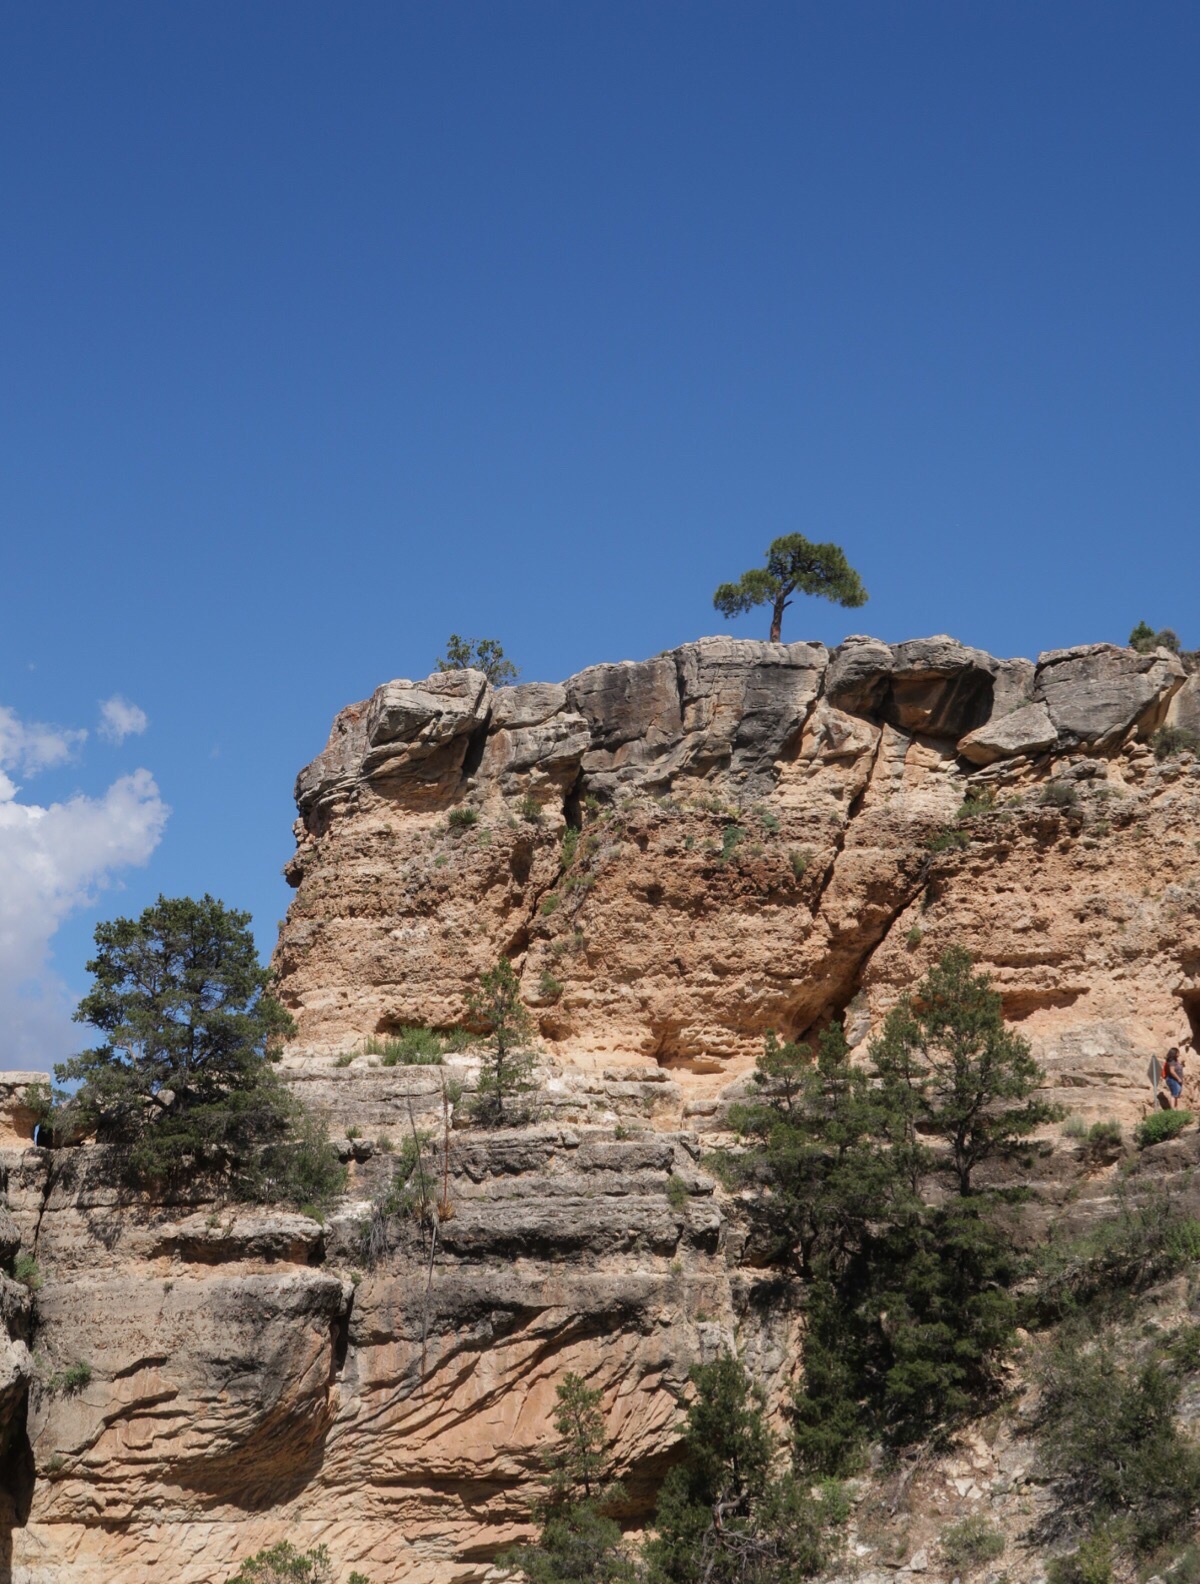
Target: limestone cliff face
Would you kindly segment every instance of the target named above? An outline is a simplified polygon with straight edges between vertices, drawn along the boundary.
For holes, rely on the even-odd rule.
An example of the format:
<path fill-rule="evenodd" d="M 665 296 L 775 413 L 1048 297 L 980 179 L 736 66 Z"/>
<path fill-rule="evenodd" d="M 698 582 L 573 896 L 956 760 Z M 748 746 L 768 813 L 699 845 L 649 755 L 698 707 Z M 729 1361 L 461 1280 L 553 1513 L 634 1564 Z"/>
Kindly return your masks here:
<path fill-rule="evenodd" d="M 1200 767 L 1188 754 L 1157 764 L 1147 739 L 1163 721 L 1194 722 L 1200 695 L 1176 657 L 1097 646 L 1004 663 L 943 638 L 892 646 L 856 637 L 836 650 L 710 639 L 643 663 L 595 667 L 566 682 L 496 690 L 471 671 L 388 684 L 338 717 L 326 750 L 298 779 L 296 892 L 275 961 L 300 1032 L 284 1064 L 301 1097 L 328 1122 L 350 1173 L 346 1197 L 327 1222 L 191 1197 L 160 1204 L 113 1191 L 96 1147 L 37 1148 L 25 1074 L 0 1081 L 0 1254 L 36 1257 L 40 1288 L 0 1277 L 0 1584 L 222 1584 L 244 1556 L 278 1539 L 327 1544 L 343 1579 L 356 1567 L 378 1584 L 483 1581 L 498 1550 L 524 1532 L 556 1383 L 571 1369 L 599 1387 L 635 1526 L 671 1459 L 688 1366 L 736 1344 L 778 1401 L 796 1375 L 802 1297 L 757 1263 L 739 1208 L 703 1168 L 768 1027 L 799 1036 L 839 1013 L 857 1047 L 946 944 L 963 940 L 994 973 L 1009 1015 L 1032 1040 L 1059 1096 L 1084 1117 L 1135 1118 L 1149 1108 L 1147 1060 L 1200 1015 Z M 474 976 L 508 953 L 541 1029 L 541 1077 L 534 1122 L 499 1134 L 473 1132 L 454 1096 L 478 1068 L 469 1051 L 443 1068 L 381 1066 L 363 1044 L 410 1023 L 460 1027 Z M 1004 1523 L 1037 1506 L 1019 1419 L 921 1473 L 939 1523 L 982 1510 Z M 440 1163 L 452 1212 L 431 1247 L 413 1223 L 394 1221 L 375 1263 L 364 1260 L 360 1228 L 392 1176 L 394 1148 L 415 1128 L 446 1140 Z M 1045 1216 L 1084 1222 L 1114 1192 L 1114 1172 L 1082 1167 L 1056 1129 L 1035 1169 Z M 1134 1169 L 1169 1174 L 1178 1195 L 1200 1196 L 1194 1136 L 1142 1156 Z M 1045 1572 L 1031 1549 L 1004 1560 L 1015 1582 Z M 861 1524 L 861 1566 L 895 1549 Z M 906 1546 L 923 1545 L 919 1503 Z"/>
<path fill-rule="evenodd" d="M 710 638 L 642 663 L 597 666 L 564 683 L 492 690 L 477 672 L 390 683 L 338 716 L 328 747 L 298 778 L 298 848 L 287 873 L 298 889 L 276 952 L 282 987 L 307 1051 L 348 1051 L 406 1024 L 461 1025 L 473 979 L 503 952 L 516 962 L 548 1052 L 572 1067 L 618 1055 L 688 1079 L 687 1093 L 707 1096 L 748 1069 L 768 1028 L 798 1036 L 849 1008 L 851 1038 L 863 1041 L 889 1004 L 952 941 L 963 941 L 994 974 L 1009 1016 L 1020 1022 L 1058 1085 L 1088 1085 L 1088 1105 L 1121 1116 L 1144 1105 L 1149 1056 L 1186 1032 L 1200 992 L 1198 941 L 1200 768 L 1186 756 L 1157 766 L 1146 741 L 1168 718 L 1192 719 L 1200 685 L 1167 650 L 1145 656 L 1104 644 L 1004 662 L 943 637 L 893 646 L 853 637 L 835 650 Z"/>

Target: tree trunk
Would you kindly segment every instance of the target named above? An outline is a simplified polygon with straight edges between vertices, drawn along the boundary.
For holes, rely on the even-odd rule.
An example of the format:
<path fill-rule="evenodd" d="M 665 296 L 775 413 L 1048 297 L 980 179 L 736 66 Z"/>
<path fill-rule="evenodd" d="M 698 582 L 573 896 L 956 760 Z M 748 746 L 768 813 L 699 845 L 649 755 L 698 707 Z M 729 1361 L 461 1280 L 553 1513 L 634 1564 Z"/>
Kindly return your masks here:
<path fill-rule="evenodd" d="M 781 628 L 784 611 L 788 603 L 785 595 L 781 593 L 774 601 L 773 613 L 769 641 L 777 643 L 781 641 Z"/>

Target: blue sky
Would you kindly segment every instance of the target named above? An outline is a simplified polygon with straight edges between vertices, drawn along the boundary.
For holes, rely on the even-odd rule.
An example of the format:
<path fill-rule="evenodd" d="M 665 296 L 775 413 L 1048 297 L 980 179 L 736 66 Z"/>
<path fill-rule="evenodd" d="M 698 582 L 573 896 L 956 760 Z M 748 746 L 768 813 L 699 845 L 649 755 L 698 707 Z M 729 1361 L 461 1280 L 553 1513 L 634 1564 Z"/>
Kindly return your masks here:
<path fill-rule="evenodd" d="M 836 4 L 520 2 L 44 3 L 0 10 L 3 592 L 0 663 L 0 987 L 0 1065 L 45 1065 L 78 1038 L 65 1022 L 96 918 L 136 910 L 156 894 L 210 891 L 251 910 L 264 951 L 286 906 L 293 774 L 321 748 L 334 711 L 389 677 L 426 674 L 450 631 L 499 636 L 529 678 L 557 678 L 595 661 L 649 654 L 725 626 L 710 608 L 713 587 L 757 561 L 770 538 L 793 530 L 842 542 L 872 594 L 866 609 L 793 608 L 784 637 L 916 636 L 944 630 L 1005 655 L 1125 635 L 1143 617 L 1196 643 L 1198 189 L 1200 13 L 1193 4 L 840 2 Z M 100 703 L 117 697 L 146 715 L 146 728 L 101 732 Z M 765 636 L 763 615 L 727 630 Z"/>

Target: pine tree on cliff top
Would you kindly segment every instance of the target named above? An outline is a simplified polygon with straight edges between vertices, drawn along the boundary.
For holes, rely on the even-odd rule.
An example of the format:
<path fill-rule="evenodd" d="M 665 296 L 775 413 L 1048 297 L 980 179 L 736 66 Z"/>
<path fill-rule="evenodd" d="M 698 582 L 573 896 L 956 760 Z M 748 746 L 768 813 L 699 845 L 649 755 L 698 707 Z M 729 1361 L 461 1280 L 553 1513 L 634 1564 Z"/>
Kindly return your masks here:
<path fill-rule="evenodd" d="M 845 607 L 860 607 L 869 598 L 857 572 L 850 566 L 842 549 L 834 543 L 814 544 L 798 533 L 774 539 L 766 554 L 766 567 L 748 569 L 736 583 L 722 584 L 714 593 L 713 606 L 728 619 L 764 604 L 773 606 L 769 641 L 780 642 L 783 615 L 795 592 L 822 597 Z"/>

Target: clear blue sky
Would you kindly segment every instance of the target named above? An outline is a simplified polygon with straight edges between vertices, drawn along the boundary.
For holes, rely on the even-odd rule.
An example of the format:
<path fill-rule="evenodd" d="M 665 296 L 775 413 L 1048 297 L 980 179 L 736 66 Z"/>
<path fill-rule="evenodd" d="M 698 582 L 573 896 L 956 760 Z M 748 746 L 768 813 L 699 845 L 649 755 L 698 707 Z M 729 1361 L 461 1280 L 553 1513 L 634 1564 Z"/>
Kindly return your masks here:
<path fill-rule="evenodd" d="M 10 716 L 6 771 L 21 790 L 0 803 L 0 1014 L 21 994 L 22 1054 L 56 987 L 34 970 L 41 930 L 70 999 L 95 918 L 138 908 L 158 892 L 211 892 L 251 909 L 265 951 L 286 905 L 293 774 L 322 747 L 333 712 L 389 677 L 426 674 L 450 631 L 499 636 L 529 678 L 558 678 L 598 660 L 643 656 L 723 627 L 710 596 L 784 531 L 841 541 L 872 593 L 865 611 L 796 607 L 784 637 L 915 636 L 944 630 L 1005 655 L 1125 635 L 1142 616 L 1197 643 L 1199 109 L 1200 11 L 1194 4 L 868 2 L 679 4 L 676 0 L 430 3 L 10 3 L 0 11 L 3 608 L 0 701 Z M 108 743 L 97 732 L 97 702 L 117 695 L 143 710 L 149 726 Z M 28 722 L 90 731 L 38 755 Z M 31 812 L 79 793 L 58 824 Z M 760 615 L 727 630 L 765 636 Z"/>

